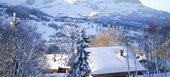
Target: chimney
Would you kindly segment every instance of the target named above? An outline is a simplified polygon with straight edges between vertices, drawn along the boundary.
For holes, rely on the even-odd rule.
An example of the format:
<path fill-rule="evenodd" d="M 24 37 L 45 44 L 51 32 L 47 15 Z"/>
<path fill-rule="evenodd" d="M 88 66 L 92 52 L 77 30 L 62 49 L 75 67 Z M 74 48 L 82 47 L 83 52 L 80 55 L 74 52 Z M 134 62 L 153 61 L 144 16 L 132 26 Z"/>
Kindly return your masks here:
<path fill-rule="evenodd" d="M 120 56 L 126 56 L 124 54 L 124 50 L 120 50 Z"/>

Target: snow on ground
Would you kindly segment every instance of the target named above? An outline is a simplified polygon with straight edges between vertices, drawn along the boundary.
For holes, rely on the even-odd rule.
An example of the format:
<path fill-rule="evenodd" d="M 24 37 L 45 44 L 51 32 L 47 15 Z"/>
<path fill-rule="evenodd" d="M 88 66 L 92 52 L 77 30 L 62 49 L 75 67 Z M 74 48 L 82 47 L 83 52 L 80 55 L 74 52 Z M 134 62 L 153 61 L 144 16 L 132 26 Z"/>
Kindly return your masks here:
<path fill-rule="evenodd" d="M 41 76 L 44 77 L 67 77 L 67 74 L 63 73 L 59 73 L 57 74 L 48 74 Z"/>
<path fill-rule="evenodd" d="M 82 28 L 86 30 L 86 34 L 89 35 L 96 35 L 97 34 L 97 30 L 96 32 L 97 28 L 100 28 L 98 26 L 100 25 L 98 24 L 92 23 L 88 22 L 90 23 L 80 23 L 80 26 L 84 27 Z"/>
<path fill-rule="evenodd" d="M 66 24 L 69 22 L 58 22 L 60 21 L 56 22 L 57 21 L 53 22 L 54 21 L 48 22 L 44 22 L 46 21 L 40 22 L 32 20 L 30 21 L 28 22 L 30 22 L 37 28 L 37 32 L 41 34 L 42 35 L 42 39 L 49 41 L 51 39 L 59 39 L 57 38 L 53 38 L 49 36 L 55 36 L 57 32 L 61 32 L 65 31 L 66 34 L 68 32 L 64 30 L 72 30 L 71 26 L 72 28 L 72 26 Z M 84 23 L 74 23 L 79 26 L 79 28 L 85 29 L 86 30 L 86 34 L 89 35 L 93 35 L 97 34 L 97 31 L 96 30 L 101 27 L 97 27 L 100 25 L 98 24 L 87 22 Z M 47 25 L 51 23 L 55 24 L 59 27 L 61 27 L 63 28 L 55 29 Z"/>
<path fill-rule="evenodd" d="M 150 74 L 143 75 L 139 75 L 135 77 L 170 77 L 170 72 L 167 72 L 165 76 L 165 73 L 155 74 L 151 74 L 149 75 Z M 129 76 L 132 77 L 134 76 Z"/>
<path fill-rule="evenodd" d="M 48 36 L 55 35 L 56 31 L 55 29 L 46 25 L 42 25 L 44 24 L 42 22 L 30 21 L 33 23 L 35 23 L 33 24 L 37 27 L 37 31 L 41 34 L 42 34 L 42 38 L 46 40 L 50 40 L 51 38 Z M 44 23 L 49 24 L 47 22 Z"/>
<path fill-rule="evenodd" d="M 43 77 L 68 77 L 68 74 L 63 73 L 59 73 L 57 74 L 47 74 L 42 76 Z M 91 77 L 93 76 L 88 76 Z M 40 77 L 41 77 L 41 76 L 40 76 Z"/>

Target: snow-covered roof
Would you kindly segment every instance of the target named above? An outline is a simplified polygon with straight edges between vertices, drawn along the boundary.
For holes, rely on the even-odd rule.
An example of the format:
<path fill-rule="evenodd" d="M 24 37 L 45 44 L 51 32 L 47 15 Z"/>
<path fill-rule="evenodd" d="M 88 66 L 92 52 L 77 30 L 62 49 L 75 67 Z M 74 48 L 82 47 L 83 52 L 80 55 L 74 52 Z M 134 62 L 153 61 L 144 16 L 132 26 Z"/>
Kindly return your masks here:
<path fill-rule="evenodd" d="M 142 71 L 142 70 L 144 71 L 145 69 L 138 60 L 136 60 L 135 58 L 135 54 L 134 56 L 133 53 L 128 50 L 129 52 L 127 53 L 127 48 L 123 46 L 119 46 L 115 47 L 100 47 L 92 48 L 88 48 L 87 51 L 91 52 L 89 57 L 90 61 L 90 67 L 93 75 L 94 74 L 101 74 L 114 73 L 118 73 L 132 71 Z M 124 52 L 126 53 L 126 57 L 120 56 L 120 50 L 124 50 Z M 127 56 L 129 56 L 129 65 L 130 69 L 128 69 L 128 63 Z M 135 59 L 136 61 L 136 63 L 135 64 Z"/>
<path fill-rule="evenodd" d="M 68 55 L 54 54 L 48 54 L 47 56 L 46 54 L 47 62 L 48 64 L 46 68 L 51 69 L 58 69 L 59 67 L 66 68 L 70 68 L 67 66 L 68 58 L 69 58 Z"/>

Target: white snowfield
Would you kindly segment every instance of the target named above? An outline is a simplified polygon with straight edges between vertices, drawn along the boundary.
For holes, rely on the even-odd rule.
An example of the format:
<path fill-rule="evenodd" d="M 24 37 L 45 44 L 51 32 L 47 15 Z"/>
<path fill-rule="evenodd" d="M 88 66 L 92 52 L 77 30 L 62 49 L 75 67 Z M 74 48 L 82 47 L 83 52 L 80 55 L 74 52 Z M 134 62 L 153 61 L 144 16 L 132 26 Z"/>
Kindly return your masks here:
<path fill-rule="evenodd" d="M 117 47 L 100 47 L 92 48 L 88 48 L 87 51 L 91 52 L 90 55 L 89 60 L 90 58 L 90 65 L 92 72 L 92 74 L 101 74 L 114 73 L 118 73 L 132 71 L 130 72 L 135 71 L 144 71 L 146 70 L 141 64 L 138 60 L 137 61 L 130 50 L 128 54 L 127 52 L 127 48 L 123 46 L 119 46 Z M 126 54 L 125 57 L 120 56 L 119 54 L 120 50 L 124 50 Z M 128 67 L 128 63 L 127 58 L 129 55 L 129 70 Z M 135 65 L 135 60 L 136 60 L 136 64 Z"/>
<path fill-rule="evenodd" d="M 43 75 L 43 77 L 67 77 L 67 74 L 61 73 L 57 74 L 51 74 Z M 160 73 L 162 74 L 155 74 L 151 75 L 150 76 L 155 77 L 165 77 L 165 73 Z M 150 75 L 138 75 L 138 76 L 135 77 L 150 77 L 148 76 Z M 170 72 L 168 72 L 167 74 L 166 72 L 166 77 L 170 77 Z M 129 77 L 134 77 L 132 76 L 131 76 Z M 92 77 L 91 75 L 90 77 Z"/>
<path fill-rule="evenodd" d="M 49 41 L 51 39 L 53 38 L 49 37 L 54 35 L 58 32 L 64 31 L 62 30 L 57 30 L 53 28 L 48 26 L 48 23 L 50 22 L 39 22 L 30 20 L 29 22 L 30 22 L 34 25 L 32 26 L 36 26 L 37 30 L 37 32 L 41 34 L 42 35 L 42 39 Z M 86 34 L 89 35 L 95 35 L 97 33 L 96 29 L 101 28 L 99 27 L 97 28 L 98 24 L 92 23 L 88 22 L 90 23 L 77 23 L 77 25 L 81 25 L 79 26 L 84 25 L 81 27 L 84 27 L 82 28 L 86 30 Z M 65 25 L 64 26 L 65 22 L 56 22 L 55 24 L 59 25 L 57 26 L 61 26 L 68 27 L 66 26 L 71 27 L 69 25 Z M 93 25 L 93 29 L 92 27 Z M 55 39 L 57 39 L 56 37 Z M 44 23 L 46 24 L 43 24 Z"/>
<path fill-rule="evenodd" d="M 63 73 L 59 73 L 57 74 L 47 74 L 42 76 L 43 77 L 67 77 L 67 74 Z M 40 77 L 41 77 L 41 76 L 40 76 Z"/>
<path fill-rule="evenodd" d="M 151 15 L 141 11 L 147 11 L 148 9 L 149 8 L 144 7 L 140 1 L 138 0 L 0 0 L 0 3 L 4 3 L 12 5 L 23 5 L 27 7 L 35 8 L 39 9 L 44 12 L 50 15 L 55 16 L 66 16 L 75 17 L 77 18 L 86 16 L 91 17 L 97 15 L 103 16 L 107 15 L 106 16 L 114 14 L 115 15 L 121 15 L 125 16 L 129 15 L 133 13 L 138 13 L 144 16 L 151 16 Z M 119 9 L 122 8 L 124 9 Z"/>
<path fill-rule="evenodd" d="M 139 75 L 136 77 L 170 77 L 170 72 L 166 72 L 168 73 L 163 73 L 155 74 L 151 74 L 149 75 L 150 74 L 143 75 Z M 132 77 L 134 76 L 129 76 Z"/>

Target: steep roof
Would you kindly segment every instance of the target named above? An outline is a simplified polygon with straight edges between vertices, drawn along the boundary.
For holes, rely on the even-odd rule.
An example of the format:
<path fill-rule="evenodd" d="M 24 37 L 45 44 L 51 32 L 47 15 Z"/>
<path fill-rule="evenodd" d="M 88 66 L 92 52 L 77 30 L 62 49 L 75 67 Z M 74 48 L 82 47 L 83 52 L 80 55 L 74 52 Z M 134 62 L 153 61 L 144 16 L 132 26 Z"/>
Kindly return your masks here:
<path fill-rule="evenodd" d="M 87 51 L 91 52 L 89 57 L 90 61 L 90 67 L 92 71 L 92 74 L 101 74 L 114 73 L 118 73 L 132 71 L 144 71 L 145 69 L 141 64 L 139 61 L 135 59 L 135 55 L 133 55 L 133 54 L 129 49 L 127 54 L 127 48 L 123 46 L 118 46 L 116 47 L 100 47 L 92 48 L 88 48 Z M 120 56 L 120 50 L 124 50 L 125 54 L 125 56 Z M 129 57 L 129 65 L 130 69 L 128 69 L 128 61 L 127 57 Z M 135 61 L 136 60 L 136 64 Z"/>

